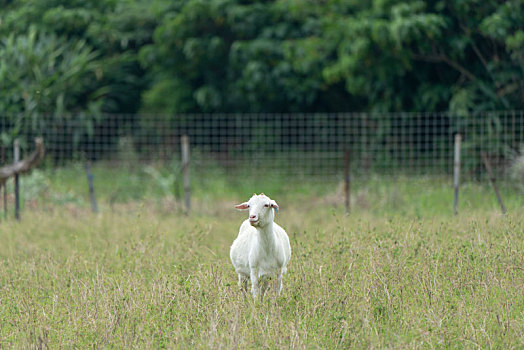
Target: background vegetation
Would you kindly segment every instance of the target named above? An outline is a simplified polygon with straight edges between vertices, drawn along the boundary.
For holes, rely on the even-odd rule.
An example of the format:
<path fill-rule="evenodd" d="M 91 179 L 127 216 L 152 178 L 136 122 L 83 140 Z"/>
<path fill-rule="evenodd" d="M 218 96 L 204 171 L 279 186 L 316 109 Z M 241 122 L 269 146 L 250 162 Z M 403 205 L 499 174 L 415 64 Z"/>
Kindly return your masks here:
<path fill-rule="evenodd" d="M 200 212 L 203 206 L 210 215 L 215 212 L 214 208 L 221 200 L 236 201 L 255 192 L 276 193 L 282 202 L 311 202 L 311 206 L 322 206 L 338 210 L 344 207 L 344 183 L 321 177 L 301 177 L 297 175 L 269 177 L 265 175 L 233 176 L 227 174 L 219 167 L 194 170 L 191 179 L 191 194 L 196 213 Z M 453 212 L 453 180 L 451 176 L 382 175 L 367 174 L 361 177 L 353 177 L 351 184 L 351 206 L 355 215 L 370 214 L 379 216 L 406 215 L 415 218 L 447 216 Z M 183 182 L 181 171 L 172 168 L 148 166 L 116 170 L 102 163 L 96 163 L 92 168 L 94 188 L 101 211 L 109 211 L 127 206 L 134 208 L 138 205 L 144 205 L 165 214 L 185 214 Z M 90 200 L 86 173 L 82 163 L 67 167 L 37 170 L 21 178 L 23 211 L 72 207 L 82 211 L 90 211 Z M 490 183 L 470 181 L 460 184 L 459 213 L 466 212 L 500 211 L 499 206 Z M 506 181 L 499 185 L 502 197 L 509 212 L 518 211 L 524 204 L 523 183 L 518 181 Z M 13 182 L 9 181 L 7 186 L 10 202 L 12 198 Z M 9 201 L 7 209 L 12 210 L 13 206 Z"/>
<path fill-rule="evenodd" d="M 117 0 L 75 1 L 53 0 L 44 2 L 3 0 L 0 4 L 0 110 L 4 113 L 23 112 L 27 117 L 26 124 L 36 123 L 38 113 L 85 112 L 93 113 L 97 111 L 125 113 L 237 112 L 452 111 L 519 109 L 523 108 L 524 8 L 521 0 L 499 1 L 387 1 L 326 0 L 322 2 L 289 0 L 267 1 L 221 0 Z"/>
<path fill-rule="evenodd" d="M 485 111 L 524 110 L 524 7 L 521 0 L 501 1 L 375 1 L 329 0 L 325 1 L 165 0 L 53 0 L 44 2 L 2 0 L 0 14 L 0 145 L 10 148 L 13 137 L 21 137 L 24 150 L 30 149 L 33 135 L 43 133 L 54 159 L 73 157 L 72 150 L 77 148 L 86 153 L 96 144 L 117 144 L 123 118 L 116 114 L 133 115 L 125 120 L 127 130 L 143 130 L 154 114 L 162 114 L 166 120 L 191 121 L 180 117 L 180 113 L 211 113 L 207 118 L 220 118 L 220 113 L 288 113 L 366 112 L 371 121 L 374 113 L 393 112 L 446 112 L 450 114 L 435 117 L 434 139 L 446 139 L 461 128 L 451 124 L 457 115 L 485 121 L 484 129 L 496 129 L 498 140 L 521 134 L 515 127 L 515 114 L 484 116 Z M 500 159 L 519 153 L 520 145 L 516 141 L 502 150 L 494 150 Z M 387 115 L 379 128 L 396 124 L 400 115 Z M 401 118 L 412 119 L 416 125 L 430 115 L 405 114 Z M 238 115 L 227 123 L 234 125 Z M 327 122 L 337 119 L 332 114 Z M 230 127 L 232 135 L 239 131 Z M 520 113 L 516 124 L 522 123 Z"/>

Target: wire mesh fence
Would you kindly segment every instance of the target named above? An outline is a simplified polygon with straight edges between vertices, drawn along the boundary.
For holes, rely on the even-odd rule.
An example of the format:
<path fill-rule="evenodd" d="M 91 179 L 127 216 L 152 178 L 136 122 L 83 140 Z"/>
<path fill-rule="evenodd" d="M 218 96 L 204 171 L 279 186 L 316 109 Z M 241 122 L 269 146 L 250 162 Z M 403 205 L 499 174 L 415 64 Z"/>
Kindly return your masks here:
<path fill-rule="evenodd" d="M 12 161 L 11 143 L 16 137 L 21 141 L 22 153 L 27 154 L 32 148 L 32 138 L 43 135 L 49 166 L 63 166 L 75 161 L 86 160 L 117 166 L 123 164 L 167 163 L 180 161 L 180 140 L 183 135 L 190 136 L 192 168 L 200 172 L 211 166 L 222 168 L 228 176 L 291 176 L 295 179 L 306 178 L 318 181 L 340 181 L 344 175 L 344 153 L 349 151 L 351 172 L 356 177 L 374 173 L 386 175 L 447 175 L 453 172 L 453 136 L 459 132 L 462 136 L 463 178 L 471 180 L 485 177 L 481 154 L 486 153 L 499 179 L 508 179 L 514 164 L 521 154 L 524 138 L 524 111 L 501 111 L 458 115 L 447 113 L 406 113 L 384 114 L 349 113 L 329 114 L 210 114 L 176 115 L 55 114 L 43 115 L 5 115 L 0 118 L 1 155 L 4 164 Z"/>

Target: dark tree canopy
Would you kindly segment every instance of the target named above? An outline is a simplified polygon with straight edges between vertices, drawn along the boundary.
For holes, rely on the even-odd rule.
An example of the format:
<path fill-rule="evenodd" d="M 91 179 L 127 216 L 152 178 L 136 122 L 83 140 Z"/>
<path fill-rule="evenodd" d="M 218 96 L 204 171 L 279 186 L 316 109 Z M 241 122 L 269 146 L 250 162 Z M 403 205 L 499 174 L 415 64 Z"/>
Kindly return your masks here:
<path fill-rule="evenodd" d="M 461 112 L 468 111 L 522 109 L 524 104 L 524 6 L 521 0 L 499 1 L 395 1 L 383 0 L 365 1 L 343 0 L 309 1 L 284 0 L 272 1 L 220 0 L 68 0 L 34 1 L 3 1 L 0 17 L 0 109 L 16 131 L 33 128 L 40 123 L 40 115 L 52 115 L 60 120 L 66 111 L 86 120 L 86 130 L 100 118 L 100 113 L 214 113 L 249 112 L 444 111 Z M 8 116 L 23 113 L 23 121 Z"/>

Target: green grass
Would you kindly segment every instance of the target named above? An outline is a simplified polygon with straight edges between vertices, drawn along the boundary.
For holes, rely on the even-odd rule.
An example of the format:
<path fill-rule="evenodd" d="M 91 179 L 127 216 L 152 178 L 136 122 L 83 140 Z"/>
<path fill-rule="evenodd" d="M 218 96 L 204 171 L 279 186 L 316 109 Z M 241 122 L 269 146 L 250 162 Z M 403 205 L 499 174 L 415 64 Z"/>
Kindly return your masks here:
<path fill-rule="evenodd" d="M 367 348 L 520 348 L 524 343 L 524 210 L 503 216 L 492 210 L 464 214 L 458 217 L 446 216 L 418 218 L 407 215 L 382 216 L 364 212 L 345 217 L 342 209 L 323 205 L 312 197 L 307 205 L 301 206 L 287 200 L 282 203 L 278 220 L 289 232 L 293 253 L 282 296 L 256 303 L 238 289 L 235 275 L 228 257 L 230 245 L 245 214 L 233 210 L 231 201 L 202 205 L 202 211 L 189 216 L 159 212 L 148 204 L 115 208 L 94 216 L 83 208 L 67 207 L 25 212 L 23 222 L 1 222 L 0 269 L 0 347 L 26 348 L 30 347 L 191 348 L 346 348 L 350 347 Z"/>
<path fill-rule="evenodd" d="M 501 216 L 490 187 L 476 183 L 462 185 L 459 216 L 452 216 L 452 192 L 446 179 L 372 177 L 353 183 L 351 216 L 344 215 L 342 190 L 334 184 L 229 179 L 218 170 L 194 180 L 193 212 L 187 216 L 170 186 L 177 186 L 167 172 L 156 174 L 141 171 L 127 177 L 106 167 L 93 168 L 102 213 L 91 215 L 82 168 L 37 172 L 23 180 L 25 199 L 21 222 L 1 220 L 0 231 L 0 348 L 313 348 L 522 348 L 524 341 L 524 229 L 522 193 L 501 186 L 510 214 Z M 248 198 L 252 192 L 264 191 L 276 199 L 281 208 L 276 220 L 287 229 L 292 244 L 292 257 L 281 297 L 255 302 L 240 291 L 229 257 L 230 246 L 246 213 L 234 211 L 233 205 Z"/>
<path fill-rule="evenodd" d="M 407 215 L 411 217 L 423 217 L 439 215 L 449 215 L 453 210 L 453 192 L 451 177 L 405 176 L 398 175 L 393 177 L 369 175 L 353 179 L 351 187 L 351 205 L 357 213 L 371 213 L 375 215 Z M 264 174 L 257 177 L 242 175 L 242 171 L 232 174 L 225 172 L 220 166 L 207 166 L 205 172 L 201 169 L 193 169 L 191 183 L 192 198 L 197 202 L 211 203 L 224 200 L 240 200 L 254 192 L 263 192 L 277 195 L 279 200 L 306 201 L 312 198 L 319 203 L 332 207 L 338 207 L 344 204 L 343 184 L 333 179 L 300 177 L 288 175 Z M 170 208 L 181 212 L 183 199 L 182 175 L 176 163 L 171 166 L 154 166 L 139 167 L 127 165 L 111 166 L 100 162 L 92 168 L 96 196 L 102 207 L 111 208 L 115 206 L 145 201 L 161 209 L 166 206 L 166 201 L 171 203 Z M 72 205 L 77 207 L 88 208 L 90 204 L 88 186 L 84 167 L 80 163 L 65 168 L 37 170 L 22 178 L 22 192 L 24 201 L 33 207 L 41 207 L 59 205 Z M 493 190 L 487 182 L 463 182 L 460 187 L 459 213 L 473 213 L 479 210 L 500 210 Z M 524 204 L 524 187 L 506 181 L 499 184 L 503 200 L 509 212 L 520 209 Z"/>

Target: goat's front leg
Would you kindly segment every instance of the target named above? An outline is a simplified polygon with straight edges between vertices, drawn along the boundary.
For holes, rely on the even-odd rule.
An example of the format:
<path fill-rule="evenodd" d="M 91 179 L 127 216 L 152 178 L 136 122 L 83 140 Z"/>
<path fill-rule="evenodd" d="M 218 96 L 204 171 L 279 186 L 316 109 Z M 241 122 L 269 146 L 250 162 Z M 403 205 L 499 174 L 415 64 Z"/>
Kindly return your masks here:
<path fill-rule="evenodd" d="M 275 283 L 275 290 L 278 295 L 280 295 L 281 292 L 283 287 L 282 280 L 283 271 L 280 267 L 278 270 L 277 268 Z"/>
<path fill-rule="evenodd" d="M 248 277 L 242 274 L 238 274 L 239 281 L 238 282 L 239 287 L 245 292 L 247 292 L 247 289 Z"/>
<path fill-rule="evenodd" d="M 260 289 L 258 276 L 258 272 L 256 268 L 252 268 L 250 269 L 251 289 L 251 293 L 256 300 L 257 298 L 260 293 Z"/>

